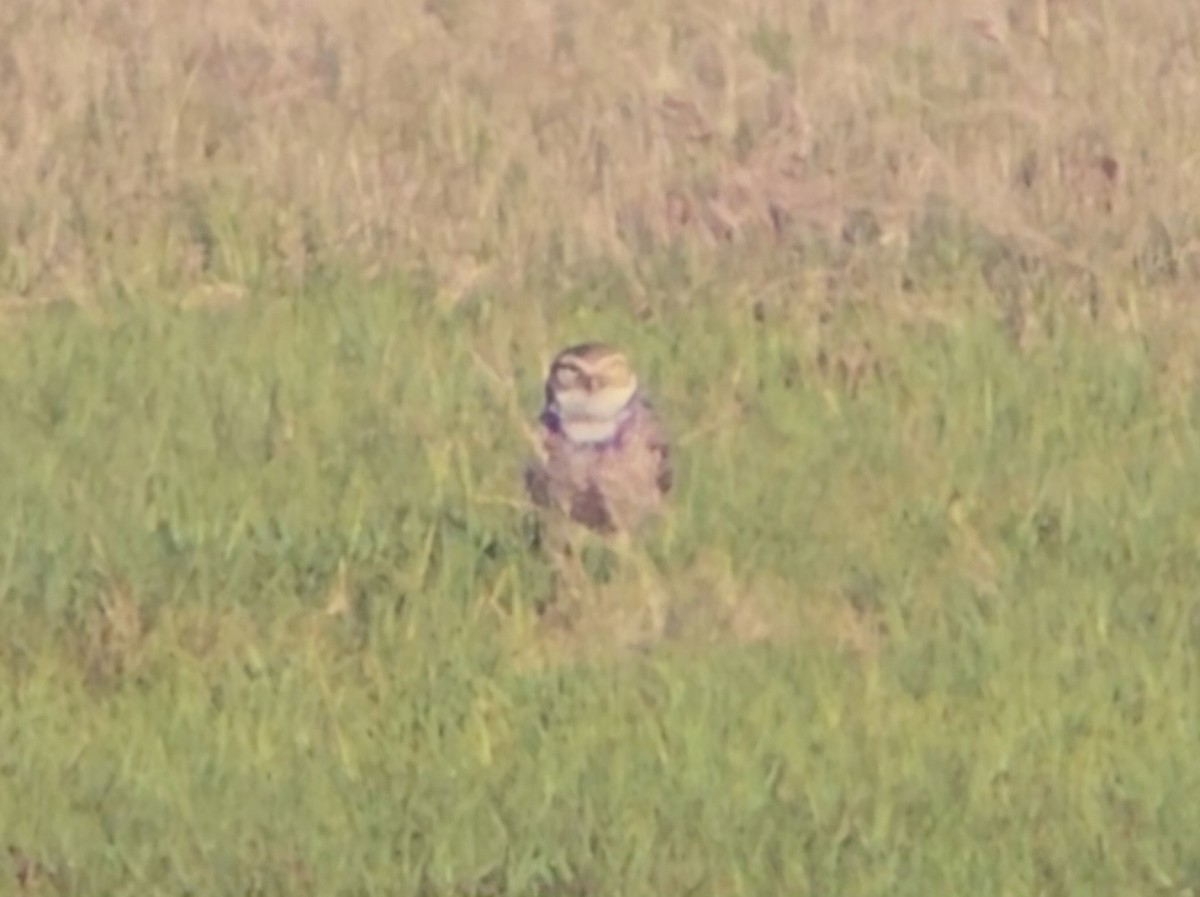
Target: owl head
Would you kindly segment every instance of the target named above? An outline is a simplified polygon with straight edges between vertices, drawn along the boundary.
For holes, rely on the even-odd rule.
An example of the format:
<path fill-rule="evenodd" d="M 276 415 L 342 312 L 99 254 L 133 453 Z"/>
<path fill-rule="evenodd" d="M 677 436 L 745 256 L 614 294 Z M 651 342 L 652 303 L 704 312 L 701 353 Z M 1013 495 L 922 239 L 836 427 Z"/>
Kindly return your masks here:
<path fill-rule="evenodd" d="M 568 438 L 580 443 L 601 442 L 613 438 L 638 390 L 638 381 L 624 353 L 604 343 L 586 343 L 564 349 L 552 361 L 545 386 L 546 410 L 555 416 Z"/>

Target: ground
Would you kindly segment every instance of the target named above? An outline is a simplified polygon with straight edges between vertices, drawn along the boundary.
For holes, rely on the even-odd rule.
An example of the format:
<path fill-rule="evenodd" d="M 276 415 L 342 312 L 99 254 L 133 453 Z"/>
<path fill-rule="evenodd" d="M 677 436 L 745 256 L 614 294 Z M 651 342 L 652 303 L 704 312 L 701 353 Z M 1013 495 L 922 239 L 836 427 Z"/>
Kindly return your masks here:
<path fill-rule="evenodd" d="M 300 2 L 17 2 L 1 11 L 0 413 L 0 893 L 39 895 L 833 895 L 1190 894 L 1200 887 L 1200 655 L 1196 323 L 1200 50 L 1189 3 L 798 3 Z M 558 346 L 594 337 L 626 347 L 674 434 L 678 472 L 671 513 L 639 541 L 639 571 L 595 564 L 592 601 L 568 621 L 544 613 L 551 569 L 533 547 L 520 476 L 545 364 Z"/>

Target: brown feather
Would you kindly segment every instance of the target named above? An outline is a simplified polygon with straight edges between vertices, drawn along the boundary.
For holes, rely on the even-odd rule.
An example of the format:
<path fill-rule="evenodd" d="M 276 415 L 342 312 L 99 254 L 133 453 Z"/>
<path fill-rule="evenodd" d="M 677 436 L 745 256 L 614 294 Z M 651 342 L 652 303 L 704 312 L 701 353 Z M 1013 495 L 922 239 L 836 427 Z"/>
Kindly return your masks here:
<path fill-rule="evenodd" d="M 638 396 L 618 434 L 610 443 L 594 444 L 573 442 L 562 430 L 550 424 L 542 424 L 545 461 L 533 464 L 526 475 L 527 490 L 534 503 L 543 508 L 556 509 L 574 522 L 599 532 L 634 529 L 646 518 L 659 510 L 663 499 L 673 485 L 670 450 L 661 425 L 652 408 Z"/>

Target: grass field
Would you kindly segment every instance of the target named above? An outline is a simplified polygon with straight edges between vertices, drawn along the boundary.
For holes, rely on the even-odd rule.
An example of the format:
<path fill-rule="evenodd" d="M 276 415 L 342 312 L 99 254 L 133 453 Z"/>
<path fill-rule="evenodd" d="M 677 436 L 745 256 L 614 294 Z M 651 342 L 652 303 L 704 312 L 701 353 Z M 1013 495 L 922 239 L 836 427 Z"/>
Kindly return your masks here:
<path fill-rule="evenodd" d="M 612 895 L 1195 895 L 1200 888 L 1200 486 L 1197 176 L 1200 45 L 1190 4 L 910 4 L 643 4 L 234 2 L 16 2 L 0 12 L 0 707 L 0 895 L 421 895 L 425 897 L 608 897 Z M 671 512 L 640 546 L 643 570 L 612 569 L 572 627 L 540 618 L 552 571 L 532 545 L 520 474 L 546 361 L 559 345 L 595 336 L 628 348 L 675 437 L 678 474 Z M 651 603 L 667 603 L 665 630 L 645 625 Z"/>

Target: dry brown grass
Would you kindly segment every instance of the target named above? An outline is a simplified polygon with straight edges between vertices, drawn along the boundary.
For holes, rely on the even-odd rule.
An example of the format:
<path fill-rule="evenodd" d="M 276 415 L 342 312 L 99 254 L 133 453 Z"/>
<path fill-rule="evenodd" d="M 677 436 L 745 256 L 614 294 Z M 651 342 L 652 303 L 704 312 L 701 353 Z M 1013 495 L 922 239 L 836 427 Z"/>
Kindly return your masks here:
<path fill-rule="evenodd" d="M 683 246 L 700 266 L 725 244 L 763 248 L 776 275 L 866 246 L 884 263 L 853 273 L 861 287 L 895 288 L 899 260 L 944 238 L 947 221 L 983 242 L 984 276 L 1019 330 L 1025 326 L 1031 279 L 1049 270 L 1082 299 L 1136 318 L 1116 288 L 1132 274 L 1169 299 L 1188 295 L 1200 270 L 1200 243 L 1191 204 L 1200 191 L 1200 29 L 1191 3 L 1065 0 L 784 2 L 509 0 L 256 0 L 10 0 L 0 12 L 0 294 L 13 305 L 62 298 L 88 302 L 114 288 L 184 294 L 248 284 L 294 285 L 328 268 L 353 266 L 366 273 L 429 268 L 450 303 L 480 284 L 521 280 L 536 270 L 564 271 L 581 260 L 615 259 L 637 278 L 638 261 L 666 246 Z"/>

